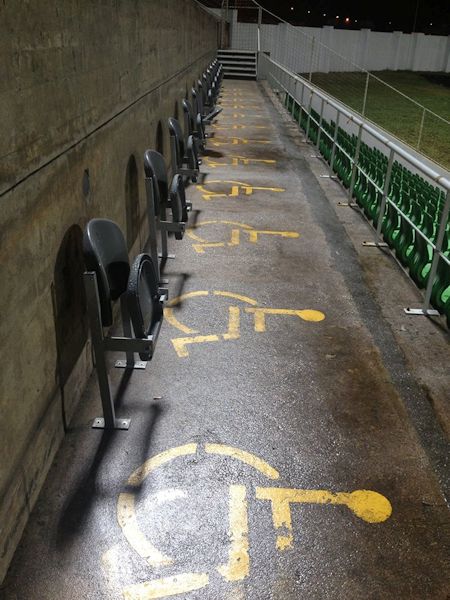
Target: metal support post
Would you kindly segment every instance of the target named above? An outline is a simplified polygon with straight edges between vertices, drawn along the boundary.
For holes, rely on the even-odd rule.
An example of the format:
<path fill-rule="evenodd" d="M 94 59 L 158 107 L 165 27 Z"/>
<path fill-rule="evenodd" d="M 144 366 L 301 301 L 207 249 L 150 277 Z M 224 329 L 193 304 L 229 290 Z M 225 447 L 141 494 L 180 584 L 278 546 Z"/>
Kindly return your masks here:
<path fill-rule="evenodd" d="M 366 105 L 367 101 L 368 90 L 370 74 L 368 71 L 367 73 L 365 85 L 365 89 L 364 93 L 362 111 L 362 115 L 365 116 Z"/>
<path fill-rule="evenodd" d="M 302 115 L 303 110 L 304 94 L 305 86 L 302 81 L 302 90 L 300 102 L 299 120 L 298 122 L 300 126 L 300 122 Z"/>
<path fill-rule="evenodd" d="M 330 174 L 328 175 L 322 175 L 319 177 L 324 178 L 336 179 L 336 178 L 333 174 L 333 170 L 337 140 L 339 125 L 340 116 L 340 112 L 337 108 L 337 114 L 335 126 L 335 130 L 333 138 L 333 142 L 332 151 L 331 155 L 329 168 L 330 170 Z"/>
<path fill-rule="evenodd" d="M 308 139 L 310 124 L 311 114 L 312 106 L 312 102 L 313 94 L 314 94 L 313 90 L 310 90 L 310 96 L 308 112 L 308 117 L 306 130 L 305 135 L 307 140 Z"/>
<path fill-rule="evenodd" d="M 145 182 L 147 205 L 147 215 L 149 234 L 148 243 L 151 257 L 155 267 L 158 282 L 161 282 L 160 271 L 158 257 L 157 230 L 157 221 L 159 218 L 156 212 L 154 193 L 153 179 L 146 177 Z"/>
<path fill-rule="evenodd" d="M 426 109 L 424 108 L 423 107 L 422 113 L 420 127 L 419 132 L 417 145 L 417 149 L 420 149 L 420 146 L 422 138 L 424 125 L 425 117 L 426 113 Z"/>
<path fill-rule="evenodd" d="M 291 116 L 294 117 L 295 108 L 296 98 L 296 90 L 297 80 L 294 80 L 294 91 L 292 94 L 292 101 Z"/>
<path fill-rule="evenodd" d="M 349 190 L 349 204 L 353 196 L 353 193 L 356 180 L 356 176 L 359 159 L 360 150 L 362 138 L 362 123 L 359 128 L 357 143 L 355 151 L 355 155 L 354 157 L 352 170 L 351 179 Z"/>
<path fill-rule="evenodd" d="M 134 361 L 134 352 L 130 349 L 126 349 L 126 360 L 117 360 L 115 363 L 115 368 L 138 369 L 142 370 L 146 369 L 147 363 L 146 361 Z M 121 314 L 124 337 L 131 339 L 135 336 L 133 336 L 132 326 L 124 295 L 122 295 L 120 299 Z"/>
<path fill-rule="evenodd" d="M 164 228 L 160 228 L 161 236 L 161 253 L 159 253 L 159 258 L 166 260 L 169 259 L 175 259 L 175 254 L 168 254 L 168 230 Z M 160 209 L 161 217 L 161 221 L 166 221 L 166 210 L 165 206 L 161 206 Z"/>
<path fill-rule="evenodd" d="M 433 251 L 433 258 L 429 274 L 428 282 L 426 290 L 423 308 L 417 309 L 406 308 L 405 313 L 412 315 L 425 315 L 429 316 L 434 315 L 439 315 L 439 311 L 430 308 L 430 303 L 432 291 L 442 248 L 443 241 L 448 221 L 450 209 L 450 191 L 447 191 L 446 200 L 443 208 L 435 247 Z"/>
<path fill-rule="evenodd" d="M 106 429 L 121 429 L 128 430 L 131 419 L 118 419 L 116 418 L 114 405 L 110 390 L 107 368 L 105 353 L 103 331 L 101 319 L 101 311 L 96 276 L 95 272 L 86 272 L 84 275 L 84 281 L 89 319 L 92 339 L 92 343 L 103 411 L 103 417 L 99 417 L 94 420 L 92 427 Z"/>
<path fill-rule="evenodd" d="M 315 37 L 312 38 L 311 49 L 310 70 L 309 73 L 309 81 L 312 82 L 313 63 L 314 48 L 315 42 Z"/>
<path fill-rule="evenodd" d="M 395 152 L 391 149 L 388 161 L 388 165 L 383 189 L 383 193 L 380 207 L 380 211 L 377 225 L 376 234 L 377 242 L 363 242 L 363 246 L 388 247 L 388 244 L 381 241 L 381 235 L 383 218 L 386 206 L 392 172 L 393 165 Z"/>
<path fill-rule="evenodd" d="M 317 139 L 316 148 L 319 149 L 320 142 L 322 129 L 322 125 L 324 108 L 324 104 L 325 102 L 323 98 L 322 98 L 320 115 L 319 122 L 318 131 L 318 135 Z"/>

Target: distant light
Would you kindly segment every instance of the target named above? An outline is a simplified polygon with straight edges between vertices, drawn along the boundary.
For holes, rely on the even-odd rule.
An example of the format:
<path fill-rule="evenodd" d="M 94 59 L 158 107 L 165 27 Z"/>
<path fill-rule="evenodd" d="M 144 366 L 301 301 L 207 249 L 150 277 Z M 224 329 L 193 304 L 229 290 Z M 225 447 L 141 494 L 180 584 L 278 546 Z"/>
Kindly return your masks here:
<path fill-rule="evenodd" d="M 306 12 L 309 14 L 312 12 L 309 10 Z"/>
<path fill-rule="evenodd" d="M 350 22 L 350 18 L 348 17 L 346 17 L 345 20 L 346 23 L 349 23 Z"/>
<path fill-rule="evenodd" d="M 326 17 L 328 15 L 325 13 L 323 13 L 323 17 Z"/>
<path fill-rule="evenodd" d="M 354 22 L 357 23 L 358 21 L 357 22 L 356 18 Z"/>
<path fill-rule="evenodd" d="M 434 25 L 432 24 L 434 23 L 430 23 L 430 26 Z"/>
<path fill-rule="evenodd" d="M 339 19 L 339 16 L 336 16 L 336 19 Z"/>
<path fill-rule="evenodd" d="M 293 5 L 292 7 L 291 5 L 291 11 L 295 10 L 294 9 Z"/>
<path fill-rule="evenodd" d="M 389 21 L 389 25 L 393 24 L 391 23 L 393 22 Z"/>

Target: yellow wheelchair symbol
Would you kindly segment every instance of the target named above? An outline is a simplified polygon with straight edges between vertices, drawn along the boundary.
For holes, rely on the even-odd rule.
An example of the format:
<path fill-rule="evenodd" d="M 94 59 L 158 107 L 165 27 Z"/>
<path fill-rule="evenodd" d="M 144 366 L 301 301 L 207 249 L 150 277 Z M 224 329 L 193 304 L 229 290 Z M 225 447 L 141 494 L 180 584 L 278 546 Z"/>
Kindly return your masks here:
<path fill-rule="evenodd" d="M 295 309 L 274 308 L 260 307 L 257 301 L 247 296 L 226 291 L 215 291 L 211 292 L 200 290 L 186 293 L 169 301 L 166 305 L 164 312 L 165 319 L 172 326 L 187 335 L 181 337 L 173 338 L 171 342 L 179 358 L 189 358 L 189 346 L 196 344 L 213 343 L 241 339 L 241 309 L 239 305 L 229 305 L 228 310 L 228 326 L 226 331 L 222 333 L 214 333 L 202 334 L 196 329 L 190 327 L 181 322 L 175 315 L 174 308 L 189 299 L 203 297 L 221 297 L 232 299 L 249 306 L 244 307 L 243 313 L 253 315 L 254 325 L 254 332 L 263 333 L 267 331 L 266 316 L 291 316 L 307 322 L 319 322 L 325 320 L 325 314 L 319 310 L 303 309 L 299 310 Z"/>
<path fill-rule="evenodd" d="M 217 198 L 238 197 L 242 195 L 247 196 L 253 195 L 254 191 L 266 191 L 280 193 L 287 191 L 283 188 L 260 186 L 255 186 L 242 182 L 230 180 L 211 180 L 205 184 L 196 186 L 196 189 L 202 193 L 203 200 L 208 201 Z M 210 190 L 209 187 L 217 185 L 218 184 L 226 184 L 230 189 L 226 192 Z"/>
<path fill-rule="evenodd" d="M 224 138 L 219 138 L 213 137 L 209 143 L 213 146 L 219 147 L 221 146 L 232 145 L 265 144 L 269 144 L 272 142 L 269 140 L 263 140 L 242 138 L 238 137 Z"/>
<path fill-rule="evenodd" d="M 246 166 L 253 164 L 258 164 L 273 165 L 277 163 L 277 160 L 267 159 L 257 159 L 249 157 L 235 155 L 229 157 L 230 162 L 221 162 L 213 158 L 214 157 L 205 156 L 204 159 L 208 167 L 213 168 L 229 166 L 236 167 L 241 165 Z"/>
<path fill-rule="evenodd" d="M 240 245 L 241 241 L 241 233 L 246 237 L 250 243 L 256 244 L 259 240 L 260 236 L 267 235 L 290 239 L 295 239 L 299 238 L 298 232 L 286 231 L 258 230 L 244 223 L 222 220 L 218 221 L 214 220 L 212 221 L 206 221 L 197 223 L 186 231 L 187 236 L 194 240 L 193 247 L 196 252 L 200 254 L 204 254 L 207 248 L 235 247 Z M 229 242 L 212 242 L 200 237 L 194 231 L 204 227 L 215 225 L 223 225 L 231 227 L 231 236 Z"/>
<path fill-rule="evenodd" d="M 161 507 L 165 510 L 167 504 L 191 501 L 197 504 L 202 504 L 202 496 L 189 496 L 189 489 L 172 488 L 158 488 L 158 483 L 165 478 L 163 474 L 184 460 L 184 471 L 201 461 L 208 463 L 210 471 L 215 471 L 221 462 L 237 461 L 242 464 L 242 473 L 249 481 L 232 483 L 227 486 L 215 486 L 216 497 L 204 497 L 209 507 L 208 513 L 222 505 L 221 498 L 226 493 L 228 512 L 228 561 L 208 569 L 198 569 L 196 573 L 187 571 L 126 586 L 121 590 L 125 600 L 146 600 L 165 598 L 206 588 L 214 578 L 222 578 L 227 582 L 242 582 L 251 575 L 252 562 L 249 512 L 256 503 L 269 501 L 271 505 L 272 521 L 275 533 L 275 548 L 282 553 L 292 548 L 295 540 L 290 506 L 296 504 L 346 507 L 351 521 L 356 518 L 371 526 L 385 522 L 392 514 L 391 502 L 380 493 L 371 490 L 337 491 L 280 487 L 274 485 L 280 478 L 280 473 L 263 459 L 252 453 L 229 445 L 218 443 L 189 443 L 164 451 L 148 459 L 131 474 L 127 481 L 125 490 L 120 493 L 117 503 L 117 519 L 123 535 L 130 546 L 143 563 L 152 569 L 170 569 L 173 574 L 173 565 L 177 562 L 185 562 L 183 549 L 176 558 L 168 555 L 155 546 L 150 536 L 142 531 L 138 515 L 139 501 L 148 478 L 152 478 L 151 495 L 151 520 L 155 520 Z M 174 518 L 165 517 L 164 525 L 171 530 L 161 529 L 161 524 L 153 528 L 151 537 L 163 538 L 178 531 L 187 515 L 181 505 L 176 511 L 169 512 Z M 103 557 L 103 565 L 110 579 L 118 570 L 118 564 L 123 560 L 120 552 L 114 546 Z M 266 487 L 252 483 L 253 476 L 269 480 L 270 486 Z M 200 515 L 196 524 L 197 531 L 202 529 L 204 517 Z M 203 547 L 208 540 L 206 536 Z"/>

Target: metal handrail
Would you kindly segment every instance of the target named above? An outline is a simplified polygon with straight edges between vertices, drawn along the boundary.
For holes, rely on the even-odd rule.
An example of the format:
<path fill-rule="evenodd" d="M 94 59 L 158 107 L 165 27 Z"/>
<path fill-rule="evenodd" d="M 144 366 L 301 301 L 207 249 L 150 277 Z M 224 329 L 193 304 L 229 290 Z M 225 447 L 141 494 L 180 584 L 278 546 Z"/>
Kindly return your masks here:
<path fill-rule="evenodd" d="M 433 252 L 423 306 L 421 309 L 405 309 L 411 314 L 423 314 L 427 315 L 439 313 L 429 308 L 439 260 L 443 260 L 450 268 L 450 259 L 442 252 L 442 246 L 450 212 L 450 180 L 432 169 L 363 120 L 344 107 L 330 96 L 304 78 L 290 71 L 285 67 L 261 52 L 258 63 L 260 67 L 265 61 L 268 66 L 268 74 L 285 93 L 291 96 L 308 115 L 308 120 L 306 128 L 306 137 L 308 134 L 311 120 L 318 126 L 318 136 L 325 134 L 330 140 L 332 136 L 326 132 L 322 125 L 323 108 L 325 103 L 335 109 L 337 113 L 330 164 L 330 175 L 333 171 L 335 152 L 336 148 L 342 151 L 349 159 L 352 167 L 352 173 L 349 194 L 352 197 L 356 171 L 361 171 L 382 195 L 380 210 L 376 232 L 377 239 L 381 241 L 383 215 L 387 204 L 392 205 L 395 209 L 430 246 Z M 389 189 L 394 159 L 396 155 L 414 167 L 418 171 L 446 190 L 446 197 L 442 209 L 441 216 L 434 242 L 424 234 L 420 228 L 389 198 Z M 364 130 L 389 150 L 389 158 L 383 188 L 378 185 L 358 164 L 361 135 Z M 359 130 L 357 148 L 355 156 L 351 156 L 337 141 L 339 122 L 341 115 L 358 126 Z M 271 65 L 286 75 L 294 84 L 294 92 L 286 87 L 270 70 Z M 322 102 L 319 122 L 311 115 L 312 101 L 315 94 Z M 307 107 L 304 101 L 305 89 L 309 91 L 310 95 Z M 298 82 L 302 85 L 301 99 L 298 98 L 297 89 Z"/>

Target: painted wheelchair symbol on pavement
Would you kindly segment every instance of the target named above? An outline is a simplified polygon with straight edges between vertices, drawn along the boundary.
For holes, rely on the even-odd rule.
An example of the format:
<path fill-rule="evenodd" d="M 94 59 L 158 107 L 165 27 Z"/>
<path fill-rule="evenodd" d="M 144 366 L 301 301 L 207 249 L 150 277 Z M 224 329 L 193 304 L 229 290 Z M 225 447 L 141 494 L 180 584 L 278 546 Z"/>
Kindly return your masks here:
<path fill-rule="evenodd" d="M 250 549 L 249 524 L 249 499 L 254 498 L 253 502 L 264 501 L 270 502 L 275 546 L 279 552 L 285 552 L 293 547 L 295 539 L 290 506 L 297 504 L 332 506 L 342 506 L 348 509 L 350 519 L 357 518 L 368 524 L 384 523 L 391 515 L 392 507 L 388 499 L 376 491 L 364 490 L 338 492 L 325 490 L 288 488 L 271 485 L 266 487 L 236 482 L 228 487 L 228 561 L 209 572 L 185 572 L 127 586 L 122 591 L 125 600 L 148 600 L 184 594 L 205 588 L 209 585 L 214 577 L 222 578 L 229 583 L 243 581 L 251 575 L 252 559 Z M 163 553 L 141 530 L 137 513 L 137 501 L 147 478 L 154 477 L 157 491 L 153 496 L 157 499 L 152 504 L 154 510 L 161 504 L 176 501 L 186 501 L 189 492 L 179 488 L 161 489 L 157 487 L 158 478 L 157 471 L 169 468 L 174 461 L 178 462 L 185 457 L 191 457 L 198 461 L 212 461 L 213 469 L 218 459 L 238 461 L 245 465 L 243 472 L 264 477 L 272 482 L 280 480 L 280 473 L 263 459 L 251 453 L 232 446 L 215 443 L 198 444 L 189 443 L 162 452 L 146 461 L 131 474 L 126 484 L 126 490 L 119 494 L 117 505 L 117 519 L 123 534 L 134 552 L 152 569 L 167 569 L 172 572 L 178 558 Z M 175 517 L 169 524 L 173 530 L 180 526 Z M 207 502 L 214 504 L 214 499 L 208 496 Z M 183 519 L 183 512 L 177 511 L 176 515 Z M 170 530 L 164 533 L 170 537 Z M 108 563 L 104 556 L 104 564 Z"/>
<path fill-rule="evenodd" d="M 215 137 L 210 140 L 209 144 L 217 147 L 231 145 L 266 144 L 270 144 L 271 142 L 270 140 L 258 139 L 251 139 L 238 137 L 234 137 L 227 138 Z"/>
<path fill-rule="evenodd" d="M 266 318 L 270 316 L 285 316 L 296 317 L 303 321 L 316 323 L 325 320 L 325 315 L 322 311 L 307 309 L 292 309 L 259 307 L 257 301 L 246 296 L 230 292 L 217 290 L 212 292 L 206 291 L 195 291 L 184 294 L 169 301 L 166 305 L 164 315 L 167 322 L 186 335 L 182 337 L 178 337 L 171 340 L 177 355 L 181 358 L 187 358 L 189 354 L 188 347 L 193 344 L 214 343 L 241 339 L 241 312 L 253 315 L 255 332 L 260 333 L 266 332 L 267 328 Z M 202 334 L 197 330 L 184 324 L 175 315 L 174 308 L 187 299 L 209 297 L 220 297 L 229 298 L 247 306 L 242 310 L 239 305 L 229 305 L 228 310 L 228 327 L 226 332 Z"/>
<path fill-rule="evenodd" d="M 205 184 L 196 186 L 196 189 L 202 193 L 203 200 L 208 201 L 217 198 L 230 198 L 242 196 L 251 196 L 256 191 L 266 191 L 278 193 L 282 193 L 286 191 L 284 188 L 260 186 L 254 186 L 248 183 L 230 180 L 211 180 Z M 229 189 L 229 191 L 222 191 L 224 183 Z M 214 191 L 214 186 L 219 186 L 220 191 Z"/>
<path fill-rule="evenodd" d="M 277 163 L 277 160 L 267 159 L 256 159 L 254 158 L 235 155 L 235 156 L 229 156 L 230 162 L 222 162 L 215 159 L 213 157 L 205 156 L 204 159 L 208 167 L 212 168 L 223 167 L 236 167 L 241 165 L 248 166 L 252 164 L 256 164 L 273 165 Z"/>
<path fill-rule="evenodd" d="M 238 222 L 222 220 L 214 220 L 210 221 L 197 222 L 195 225 L 186 230 L 186 235 L 196 242 L 191 245 L 197 253 L 204 254 L 207 248 L 236 247 L 240 245 L 242 237 L 247 238 L 250 243 L 256 244 L 261 236 L 273 236 L 291 239 L 297 239 L 300 237 L 299 233 L 290 231 L 257 230 L 251 226 Z M 227 242 L 210 241 L 201 237 L 193 232 L 199 229 L 216 225 L 223 225 L 231 227 L 230 240 Z"/>

